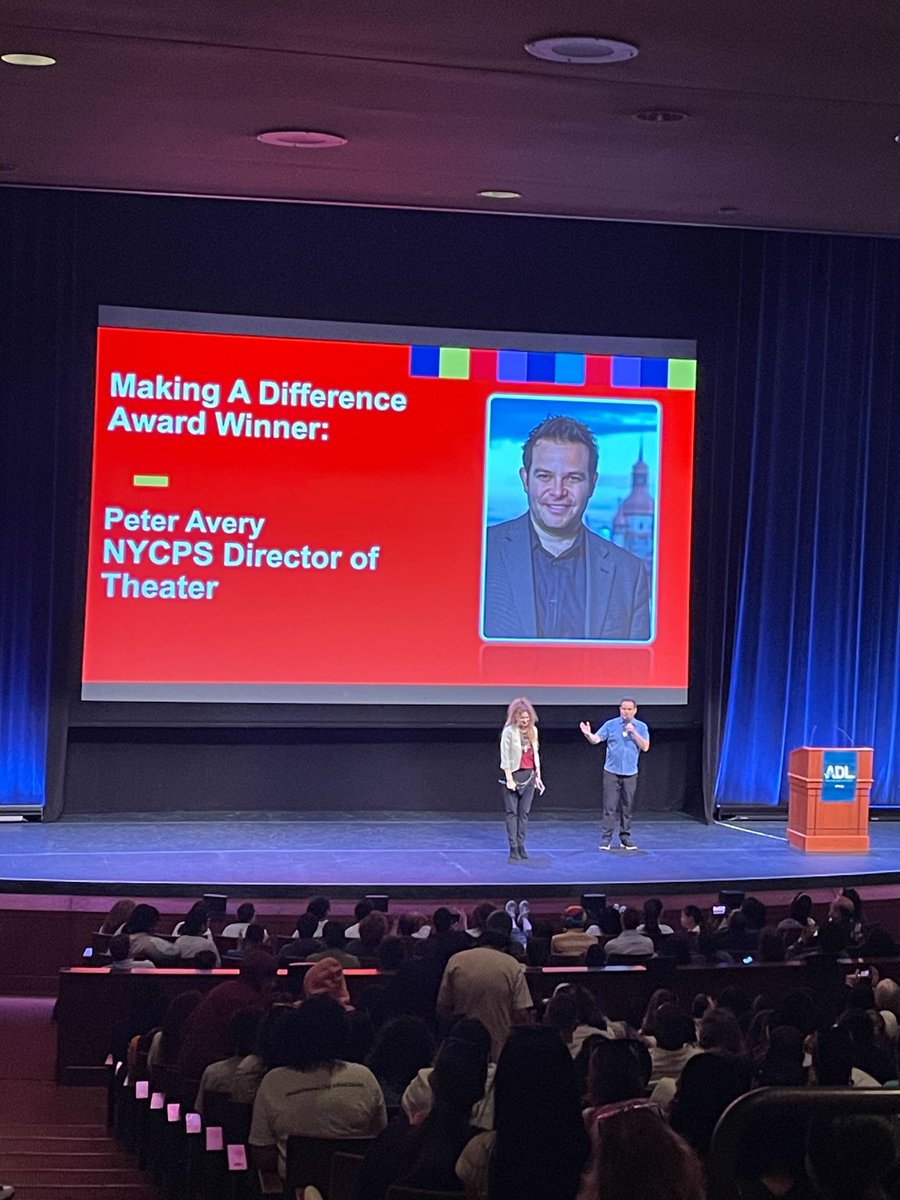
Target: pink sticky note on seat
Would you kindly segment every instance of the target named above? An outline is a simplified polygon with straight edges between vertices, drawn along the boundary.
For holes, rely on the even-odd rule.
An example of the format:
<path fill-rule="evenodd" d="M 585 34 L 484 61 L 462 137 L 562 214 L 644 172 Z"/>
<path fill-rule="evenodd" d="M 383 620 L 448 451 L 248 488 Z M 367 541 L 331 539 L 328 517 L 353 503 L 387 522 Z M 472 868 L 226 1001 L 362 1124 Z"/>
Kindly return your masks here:
<path fill-rule="evenodd" d="M 149 1097 L 149 1082 L 146 1080 L 138 1080 L 135 1085 L 135 1098 L 145 1100 Z"/>
<path fill-rule="evenodd" d="M 248 1166 L 245 1147 L 241 1144 L 229 1144 L 227 1147 L 227 1153 L 228 1169 L 231 1171 L 246 1171 Z"/>
<path fill-rule="evenodd" d="M 219 1151 L 223 1149 L 224 1145 L 222 1127 L 216 1126 L 211 1126 L 206 1128 L 206 1149 L 209 1151 Z"/>

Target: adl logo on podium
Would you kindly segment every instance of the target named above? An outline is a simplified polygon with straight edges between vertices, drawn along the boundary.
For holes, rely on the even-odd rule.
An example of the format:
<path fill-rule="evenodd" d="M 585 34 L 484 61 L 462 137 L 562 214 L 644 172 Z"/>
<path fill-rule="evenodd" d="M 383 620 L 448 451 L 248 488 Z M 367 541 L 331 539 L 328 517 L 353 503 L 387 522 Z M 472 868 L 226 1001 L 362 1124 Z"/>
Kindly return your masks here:
<path fill-rule="evenodd" d="M 823 776 L 821 801 L 836 801 L 849 802 L 855 800 L 856 794 L 858 767 L 856 751 L 840 751 L 828 750 L 823 753 Z"/>

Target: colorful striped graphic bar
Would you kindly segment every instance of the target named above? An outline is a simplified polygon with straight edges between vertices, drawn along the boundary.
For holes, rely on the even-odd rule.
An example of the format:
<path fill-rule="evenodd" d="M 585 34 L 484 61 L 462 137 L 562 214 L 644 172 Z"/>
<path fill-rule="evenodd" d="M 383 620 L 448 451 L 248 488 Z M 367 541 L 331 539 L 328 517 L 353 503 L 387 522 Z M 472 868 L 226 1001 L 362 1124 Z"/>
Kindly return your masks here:
<path fill-rule="evenodd" d="M 692 359 L 676 359 L 623 356 L 584 355 L 567 352 L 560 353 L 506 349 L 492 350 L 412 345 L 410 349 L 410 376 L 420 378 L 477 379 L 509 384 L 550 383 L 576 387 L 598 385 L 632 389 L 643 388 L 693 390 L 696 386 L 696 361 Z"/>
<path fill-rule="evenodd" d="M 170 479 L 168 475 L 147 475 L 137 474 L 133 476 L 133 486 L 138 487 L 165 488 L 169 487 Z"/>

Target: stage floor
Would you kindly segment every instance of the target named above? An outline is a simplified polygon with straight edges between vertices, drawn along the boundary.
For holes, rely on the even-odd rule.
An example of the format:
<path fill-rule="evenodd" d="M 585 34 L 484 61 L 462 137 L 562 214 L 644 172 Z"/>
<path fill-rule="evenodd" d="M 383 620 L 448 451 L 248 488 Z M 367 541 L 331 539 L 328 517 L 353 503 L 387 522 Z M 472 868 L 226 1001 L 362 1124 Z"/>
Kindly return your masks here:
<path fill-rule="evenodd" d="M 276 896 L 324 890 L 333 896 L 357 896 L 366 889 L 390 889 L 397 897 L 480 893 L 489 897 L 527 888 L 530 895 L 612 888 L 620 895 L 656 891 L 676 893 L 716 890 L 720 885 L 777 887 L 900 882 L 900 822 L 872 822 L 869 854 L 804 854 L 788 845 L 784 823 L 737 820 L 706 825 L 678 814 L 639 816 L 633 829 L 638 851 L 600 852 L 597 820 L 582 813 L 539 815 L 531 821 L 528 862 L 507 864 L 503 824 L 494 814 L 352 816 L 279 813 L 206 816 L 202 820 L 188 814 L 136 815 L 130 819 L 72 818 L 52 824 L 5 824 L 0 827 L 0 891 L 11 892 L 119 894 L 140 888 L 162 895 L 182 894 L 185 887 Z"/>

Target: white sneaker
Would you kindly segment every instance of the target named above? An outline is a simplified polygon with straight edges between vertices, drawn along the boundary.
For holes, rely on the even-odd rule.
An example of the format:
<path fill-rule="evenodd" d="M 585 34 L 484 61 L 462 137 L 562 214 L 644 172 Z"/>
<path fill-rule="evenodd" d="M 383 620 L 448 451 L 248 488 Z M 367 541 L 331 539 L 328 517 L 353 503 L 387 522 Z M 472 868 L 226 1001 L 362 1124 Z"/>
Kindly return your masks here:
<path fill-rule="evenodd" d="M 611 851 L 611 842 L 605 841 L 599 845 L 598 849 L 601 851 Z"/>
<path fill-rule="evenodd" d="M 0 1185 L 0 1200 L 10 1200 L 15 1194 L 15 1188 L 10 1185 Z"/>

